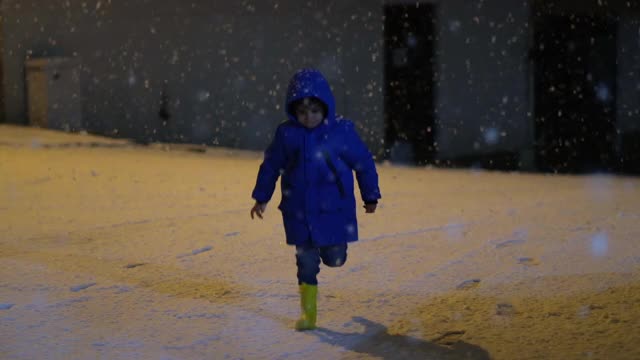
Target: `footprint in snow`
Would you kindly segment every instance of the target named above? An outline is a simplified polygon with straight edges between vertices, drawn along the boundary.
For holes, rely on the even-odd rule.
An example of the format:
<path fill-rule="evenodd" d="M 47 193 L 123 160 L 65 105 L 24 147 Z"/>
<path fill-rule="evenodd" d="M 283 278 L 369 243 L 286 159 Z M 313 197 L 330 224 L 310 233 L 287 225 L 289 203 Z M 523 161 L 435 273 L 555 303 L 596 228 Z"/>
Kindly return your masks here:
<path fill-rule="evenodd" d="M 199 254 L 205 252 L 212 250 L 212 246 L 205 246 L 205 247 L 198 249 L 192 250 L 192 252 L 190 253 L 178 255 L 177 258 L 181 258 L 189 256 L 194 256 Z"/>
<path fill-rule="evenodd" d="M 449 346 L 454 344 L 460 341 L 462 337 L 466 332 L 465 330 L 456 330 L 452 331 L 448 331 L 441 335 L 431 340 L 433 343 L 441 345 Z"/>
<path fill-rule="evenodd" d="M 466 280 L 459 284 L 456 288 L 456 289 L 461 290 L 469 290 L 474 288 L 478 286 L 481 280 L 479 279 L 469 279 L 471 280 Z"/>
<path fill-rule="evenodd" d="M 512 304 L 506 303 L 500 303 L 496 305 L 496 315 L 503 316 L 511 316 L 515 314 L 515 310 Z"/>
<path fill-rule="evenodd" d="M 518 258 L 518 263 L 523 265 L 530 266 L 535 266 L 539 265 L 539 262 L 533 258 L 527 257 L 522 257 Z"/>
<path fill-rule="evenodd" d="M 79 285 L 73 286 L 69 289 L 73 292 L 78 292 L 86 289 L 95 285 L 97 284 L 94 282 L 92 283 L 81 284 Z"/>
<path fill-rule="evenodd" d="M 133 264 L 128 264 L 124 267 L 128 269 L 135 268 L 137 267 L 146 265 L 146 263 L 131 263 Z"/>
<path fill-rule="evenodd" d="M 509 240 L 502 242 L 501 242 L 495 245 L 495 248 L 502 248 L 520 244 L 524 243 L 526 241 L 523 239 L 511 239 L 513 240 Z"/>

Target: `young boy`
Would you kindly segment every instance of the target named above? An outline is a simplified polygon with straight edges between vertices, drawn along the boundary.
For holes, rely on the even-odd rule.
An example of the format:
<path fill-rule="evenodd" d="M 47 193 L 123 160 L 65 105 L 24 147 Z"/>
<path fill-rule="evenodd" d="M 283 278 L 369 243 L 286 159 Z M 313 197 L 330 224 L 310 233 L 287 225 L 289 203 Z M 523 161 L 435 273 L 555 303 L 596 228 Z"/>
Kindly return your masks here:
<path fill-rule="evenodd" d="M 380 194 L 375 164 L 371 154 L 358 135 L 352 122 L 336 117 L 334 97 L 328 83 L 319 71 L 312 69 L 303 69 L 295 73 L 288 86 L 285 109 L 289 120 L 279 124 L 272 142 L 265 152 L 252 196 L 256 203 L 251 210 L 251 219 L 256 215 L 261 218 L 272 196 L 277 179 L 281 175 L 281 189 L 282 197 L 279 207 L 282 213 L 287 244 L 296 246 L 297 275 L 301 300 L 302 315 L 295 325 L 297 330 L 315 329 L 316 317 L 317 279 L 320 261 L 330 267 L 340 267 L 345 263 L 347 256 L 347 243 L 358 240 L 358 235 L 353 175 L 355 171 L 366 213 L 374 213 Z"/>

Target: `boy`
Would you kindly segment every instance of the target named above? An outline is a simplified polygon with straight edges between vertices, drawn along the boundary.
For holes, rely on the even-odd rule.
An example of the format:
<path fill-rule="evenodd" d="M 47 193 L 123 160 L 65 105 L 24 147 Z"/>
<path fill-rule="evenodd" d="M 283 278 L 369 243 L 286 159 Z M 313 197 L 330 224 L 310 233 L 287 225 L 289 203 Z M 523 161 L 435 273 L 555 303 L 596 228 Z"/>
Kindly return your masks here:
<path fill-rule="evenodd" d="M 259 170 L 255 187 L 252 194 L 255 204 L 251 210 L 251 219 L 256 215 L 261 218 L 273 193 L 277 179 L 281 176 L 281 189 L 282 197 L 279 207 L 282 213 L 287 244 L 296 246 L 297 275 L 301 300 L 302 315 L 295 325 L 297 330 L 315 329 L 316 317 L 317 279 L 320 261 L 331 267 L 340 267 L 345 263 L 347 256 L 347 243 L 358 240 L 353 174 L 355 170 L 366 213 L 375 213 L 380 194 L 375 164 L 371 154 L 358 135 L 352 122 L 336 117 L 334 98 L 328 83 L 319 71 L 312 69 L 303 69 L 295 73 L 288 86 L 285 109 L 289 120 L 279 125 L 272 142 L 265 152 L 264 159 Z"/>

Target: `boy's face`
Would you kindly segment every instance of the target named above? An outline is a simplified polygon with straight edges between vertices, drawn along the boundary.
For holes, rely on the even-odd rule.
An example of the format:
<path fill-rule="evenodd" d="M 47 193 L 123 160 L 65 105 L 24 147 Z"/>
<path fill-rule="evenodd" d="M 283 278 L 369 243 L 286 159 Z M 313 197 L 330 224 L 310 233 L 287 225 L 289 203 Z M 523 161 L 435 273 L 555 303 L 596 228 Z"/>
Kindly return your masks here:
<path fill-rule="evenodd" d="M 295 107 L 295 112 L 297 120 L 304 126 L 310 129 L 315 127 L 319 125 L 324 119 L 323 107 L 318 101 L 313 99 L 306 98 Z"/>

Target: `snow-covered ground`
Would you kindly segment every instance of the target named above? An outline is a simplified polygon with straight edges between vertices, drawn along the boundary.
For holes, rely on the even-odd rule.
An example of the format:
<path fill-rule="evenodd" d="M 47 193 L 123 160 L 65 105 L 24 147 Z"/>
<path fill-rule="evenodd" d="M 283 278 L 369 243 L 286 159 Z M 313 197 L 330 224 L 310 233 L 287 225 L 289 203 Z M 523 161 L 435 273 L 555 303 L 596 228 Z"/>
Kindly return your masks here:
<path fill-rule="evenodd" d="M 611 176 L 567 176 L 401 167 L 381 164 L 378 168 L 383 199 L 376 214 L 359 213 L 361 240 L 350 246 L 347 264 L 337 269 L 322 268 L 319 278 L 319 330 L 298 333 L 291 328 L 299 313 L 294 250 L 286 245 L 275 195 L 264 220 L 250 220 L 251 194 L 261 153 L 173 146 L 138 147 L 121 140 L 0 125 L 0 359 L 414 359 L 640 359 L 640 178 Z"/>

